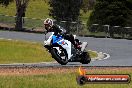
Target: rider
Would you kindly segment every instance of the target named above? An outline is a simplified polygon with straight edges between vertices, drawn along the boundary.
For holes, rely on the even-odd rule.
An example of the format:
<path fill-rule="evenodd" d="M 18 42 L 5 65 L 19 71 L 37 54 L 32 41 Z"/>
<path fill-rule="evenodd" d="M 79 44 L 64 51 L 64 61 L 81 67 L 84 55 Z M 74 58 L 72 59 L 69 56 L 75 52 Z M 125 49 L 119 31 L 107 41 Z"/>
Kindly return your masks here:
<path fill-rule="evenodd" d="M 61 28 L 59 25 L 54 24 L 52 19 L 48 18 L 44 21 L 44 26 L 47 32 L 54 32 L 54 35 L 58 36 L 59 35 L 63 35 L 64 38 L 68 40 L 73 44 L 75 48 L 80 48 L 79 43 L 78 45 L 79 41 L 77 42 L 76 40 L 76 43 L 72 34 L 70 34 L 66 33 L 66 30 Z"/>

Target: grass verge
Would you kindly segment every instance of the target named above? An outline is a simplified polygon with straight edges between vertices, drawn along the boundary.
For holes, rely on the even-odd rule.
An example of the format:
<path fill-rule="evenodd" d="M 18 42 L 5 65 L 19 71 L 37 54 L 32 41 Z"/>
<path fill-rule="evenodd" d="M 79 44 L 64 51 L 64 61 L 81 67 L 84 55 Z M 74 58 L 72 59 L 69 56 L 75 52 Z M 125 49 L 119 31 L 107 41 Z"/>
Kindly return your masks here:
<path fill-rule="evenodd" d="M 99 57 L 98 56 L 98 54 L 96 52 L 92 51 L 88 51 L 89 54 L 91 58 Z"/>
<path fill-rule="evenodd" d="M 71 68 L 67 68 L 59 69 L 61 68 L 51 69 L 48 68 L 44 69 L 42 68 L 38 70 L 43 70 L 41 75 L 39 74 L 22 75 L 0 75 L 0 87 L 3 88 L 132 88 L 132 83 L 128 84 L 87 84 L 83 86 L 79 86 L 76 82 L 76 78 L 78 75 L 78 69 Z M 130 74 L 132 77 L 132 68 L 98 68 L 100 69 L 92 68 L 87 68 L 87 74 Z M 30 69 L 26 72 L 30 72 L 30 70 L 34 70 L 39 71 L 34 68 L 31 69 Z M 53 73 L 46 74 L 44 73 L 46 72 L 51 72 Z M 25 69 L 20 69 L 21 73 L 23 73 L 21 72 Z M 17 70 L 16 73 L 18 72 Z M 47 70 L 49 69 L 49 71 Z"/>
<path fill-rule="evenodd" d="M 43 45 L 38 43 L 32 43 L 25 41 L 20 41 L 10 40 L 12 41 L 6 40 L 0 40 L 0 63 L 29 63 L 33 62 L 31 63 L 38 62 L 53 61 L 52 57 L 51 56 L 46 50 L 47 49 L 43 48 Z"/>
<path fill-rule="evenodd" d="M 54 60 L 49 53 L 43 46 L 42 44 L 37 43 L 33 43 L 25 41 L 24 41 L 6 40 L 2 39 L 1 41 L 0 39 L 0 62 L 1 64 L 16 63 L 30 63 L 45 62 L 54 61 Z M 94 52 L 89 51 L 90 55 L 91 58 L 96 57 L 96 53 Z"/>

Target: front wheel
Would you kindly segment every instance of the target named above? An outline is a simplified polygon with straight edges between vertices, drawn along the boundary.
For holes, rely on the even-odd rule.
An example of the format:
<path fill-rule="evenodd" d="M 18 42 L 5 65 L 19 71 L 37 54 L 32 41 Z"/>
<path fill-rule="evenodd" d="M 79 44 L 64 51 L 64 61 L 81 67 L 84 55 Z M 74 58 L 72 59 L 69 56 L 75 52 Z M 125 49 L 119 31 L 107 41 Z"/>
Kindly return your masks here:
<path fill-rule="evenodd" d="M 66 65 L 68 62 L 68 58 L 66 50 L 62 49 L 60 54 L 57 49 L 53 48 L 50 52 L 51 52 L 52 56 L 56 61 L 62 65 Z"/>
<path fill-rule="evenodd" d="M 83 52 L 81 56 L 81 62 L 82 64 L 86 64 L 90 63 L 91 59 L 88 52 Z"/>

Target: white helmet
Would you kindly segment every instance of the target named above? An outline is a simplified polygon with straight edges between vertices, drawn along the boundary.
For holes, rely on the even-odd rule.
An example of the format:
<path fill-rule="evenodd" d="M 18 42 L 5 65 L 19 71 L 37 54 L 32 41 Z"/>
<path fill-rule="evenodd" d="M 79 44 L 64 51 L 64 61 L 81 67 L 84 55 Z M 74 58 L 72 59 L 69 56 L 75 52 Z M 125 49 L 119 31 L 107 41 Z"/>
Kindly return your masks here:
<path fill-rule="evenodd" d="M 44 25 L 49 25 L 51 28 L 53 25 L 53 20 L 49 18 L 48 18 L 44 21 Z"/>

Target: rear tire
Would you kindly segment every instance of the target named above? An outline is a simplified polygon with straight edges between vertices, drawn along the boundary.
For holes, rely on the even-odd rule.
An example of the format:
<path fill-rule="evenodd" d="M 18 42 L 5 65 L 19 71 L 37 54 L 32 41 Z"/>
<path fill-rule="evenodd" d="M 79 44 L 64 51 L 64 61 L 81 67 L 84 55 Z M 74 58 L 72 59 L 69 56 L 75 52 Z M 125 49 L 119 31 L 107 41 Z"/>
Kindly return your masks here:
<path fill-rule="evenodd" d="M 83 52 L 81 56 L 81 62 L 82 64 L 86 64 L 90 63 L 91 59 L 88 52 Z"/>
<path fill-rule="evenodd" d="M 54 48 L 52 49 L 50 50 L 52 51 L 50 51 L 52 55 L 52 56 L 56 61 L 62 65 L 66 65 L 68 62 L 68 58 L 66 50 L 63 49 L 65 55 L 65 59 L 62 59 L 61 56 L 60 57 L 57 53 L 59 52 Z"/>

